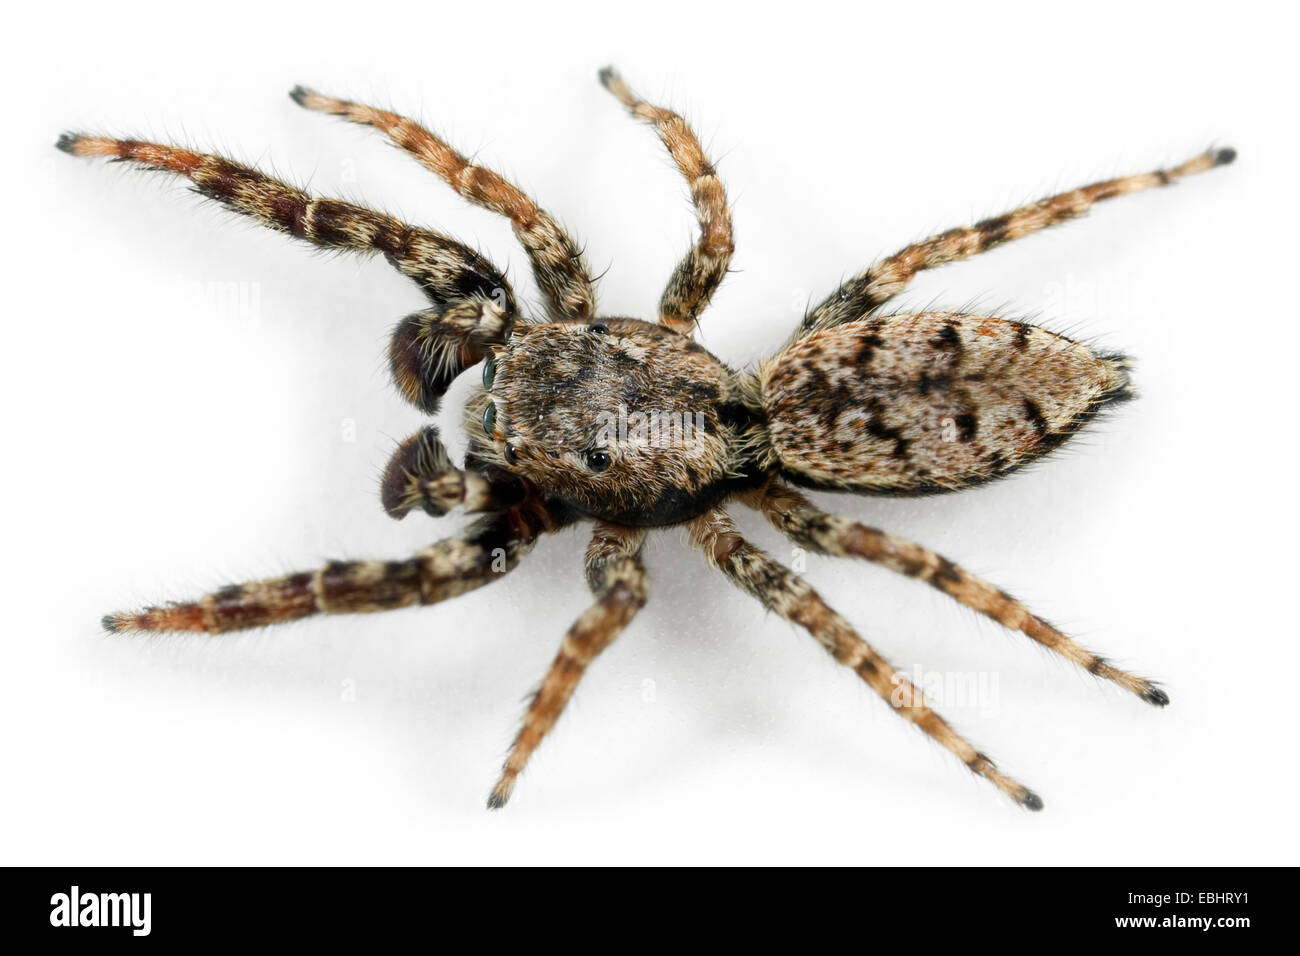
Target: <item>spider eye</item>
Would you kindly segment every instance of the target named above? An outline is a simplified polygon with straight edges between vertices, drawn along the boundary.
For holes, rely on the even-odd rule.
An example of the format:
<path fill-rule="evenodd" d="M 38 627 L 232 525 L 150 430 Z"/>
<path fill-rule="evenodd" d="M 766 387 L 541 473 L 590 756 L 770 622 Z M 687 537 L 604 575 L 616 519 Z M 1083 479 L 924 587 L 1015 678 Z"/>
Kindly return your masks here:
<path fill-rule="evenodd" d="M 609 334 L 609 328 L 605 324 L 599 323 L 588 325 L 588 331 L 598 334 Z"/>
<path fill-rule="evenodd" d="M 611 457 L 608 452 L 601 450 L 594 450 L 586 453 L 586 464 L 593 472 L 602 472 L 608 468 L 612 461 Z"/>
<path fill-rule="evenodd" d="M 494 355 L 489 355 L 484 364 L 482 376 L 482 383 L 485 390 L 491 390 L 495 379 L 496 366 Z"/>
<path fill-rule="evenodd" d="M 490 436 L 493 434 L 496 418 L 496 410 L 495 403 L 489 402 L 484 412 L 482 422 L 484 433 Z"/>
<path fill-rule="evenodd" d="M 507 463 L 512 465 L 517 463 L 517 453 L 514 446 L 511 444 L 507 443 L 503 451 L 503 455 Z"/>

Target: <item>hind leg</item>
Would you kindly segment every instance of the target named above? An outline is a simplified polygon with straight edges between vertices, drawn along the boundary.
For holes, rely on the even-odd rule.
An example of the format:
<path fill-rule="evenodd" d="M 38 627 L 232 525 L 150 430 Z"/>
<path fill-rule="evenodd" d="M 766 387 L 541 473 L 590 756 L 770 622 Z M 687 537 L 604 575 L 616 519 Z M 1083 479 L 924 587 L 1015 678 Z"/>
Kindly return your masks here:
<path fill-rule="evenodd" d="M 1158 186 L 1167 185 L 1185 177 L 1235 160 L 1234 149 L 1211 150 L 1171 169 L 1107 180 L 1050 197 L 971 226 L 953 229 L 909 246 L 894 255 L 880 261 L 848 281 L 806 315 L 799 334 L 865 317 L 902 291 L 918 272 L 964 259 L 1082 215 L 1097 202 Z"/>
<path fill-rule="evenodd" d="M 903 717 L 958 758 L 970 771 L 984 778 L 1011 799 L 1027 809 L 1038 810 L 1044 805 L 1038 795 L 998 770 L 990 759 L 957 733 L 940 715 L 930 708 L 920 692 L 865 642 L 845 619 L 831 609 L 811 587 L 797 575 L 745 541 L 725 512 L 716 508 L 691 522 L 688 528 L 693 545 L 702 550 L 707 561 L 743 590 L 785 619 L 807 630 L 838 662 L 851 669 Z"/>
<path fill-rule="evenodd" d="M 762 512 L 772 524 L 798 544 L 817 553 L 865 559 L 925 583 L 1009 629 L 1020 632 L 1092 674 L 1111 681 L 1153 705 L 1164 706 L 1170 701 L 1165 691 L 1152 681 L 1127 673 L 1082 646 L 1028 610 L 1021 602 L 934 552 L 912 542 L 843 517 L 831 516 L 789 487 L 774 482 L 763 489 L 749 494 L 744 501 Z"/>

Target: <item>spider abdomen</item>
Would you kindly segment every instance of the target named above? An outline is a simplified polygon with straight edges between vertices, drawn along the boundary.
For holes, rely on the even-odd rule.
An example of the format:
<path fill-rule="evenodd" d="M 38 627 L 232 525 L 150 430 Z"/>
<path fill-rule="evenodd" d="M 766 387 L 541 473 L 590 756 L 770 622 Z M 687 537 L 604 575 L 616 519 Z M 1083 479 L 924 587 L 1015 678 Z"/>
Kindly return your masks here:
<path fill-rule="evenodd" d="M 918 495 L 960 489 L 1007 474 L 1053 450 L 1108 404 L 1131 396 L 1124 357 L 1096 353 L 1083 344 L 1023 322 L 958 313 L 921 313 L 867 318 L 816 332 L 798 340 L 762 367 L 759 386 L 769 422 L 769 439 L 778 466 L 793 480 L 807 486 L 882 494 Z"/>

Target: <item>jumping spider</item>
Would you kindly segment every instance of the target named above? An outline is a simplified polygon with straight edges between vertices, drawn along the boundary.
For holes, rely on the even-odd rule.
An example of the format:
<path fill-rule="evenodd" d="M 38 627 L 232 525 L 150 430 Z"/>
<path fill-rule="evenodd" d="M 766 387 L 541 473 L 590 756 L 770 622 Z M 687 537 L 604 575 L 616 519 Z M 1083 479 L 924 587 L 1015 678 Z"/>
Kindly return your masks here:
<path fill-rule="evenodd" d="M 418 507 L 437 517 L 457 507 L 481 514 L 465 531 L 402 561 L 334 561 L 319 570 L 227 587 L 194 601 L 104 617 L 106 630 L 227 632 L 327 613 L 379 611 L 442 601 L 486 584 L 514 568 L 540 537 L 589 518 L 595 525 L 584 568 L 595 602 L 571 627 L 525 715 L 487 806 L 503 807 L 528 759 L 560 715 L 586 668 L 644 606 L 648 590 L 640 553 L 648 530 L 682 524 L 708 562 L 778 615 L 801 627 L 910 721 L 1020 805 L 1037 811 L 1043 802 L 967 742 L 800 577 L 742 538 L 724 507 L 733 500 L 756 509 L 801 547 L 819 553 L 866 559 L 923 582 L 1159 707 L 1168 703 L 1166 692 L 1082 647 L 1000 590 L 918 544 L 821 510 L 793 487 L 910 496 L 954 491 L 1003 477 L 1050 452 L 1106 408 L 1131 396 L 1126 361 L 1024 322 L 962 313 L 882 314 L 881 309 L 922 270 L 957 261 L 1080 215 L 1096 202 L 1177 180 L 1234 160 L 1233 149 L 1209 151 L 1171 169 L 1098 182 L 911 245 L 855 275 L 807 314 L 784 346 L 754 371 L 735 371 L 691 339 L 698 317 L 727 273 L 734 246 L 724 188 L 685 120 L 639 99 L 613 70 L 605 69 L 600 81 L 635 116 L 653 126 L 689 185 L 701 235 L 672 274 L 659 305 L 658 324 L 625 317 L 597 317 L 593 280 L 579 247 L 536 202 L 491 170 L 477 166 L 421 126 L 399 115 L 297 87 L 290 95 L 299 105 L 379 129 L 469 201 L 507 217 L 527 254 L 545 302 L 545 321 L 525 319 L 503 274 L 486 259 L 451 238 L 347 202 L 318 198 L 223 157 L 146 142 L 65 133 L 57 146 L 74 155 L 108 157 L 186 176 L 199 192 L 269 227 L 326 248 L 379 253 L 422 288 L 431 305 L 398 324 L 388 352 L 395 385 L 406 399 L 431 416 L 454 377 L 482 362 L 483 386 L 470 401 L 465 419 L 470 444 L 463 469 L 453 465 L 432 426 L 401 443 L 382 478 L 382 506 L 396 519 Z M 641 430 L 598 429 L 598 421 L 628 410 L 691 415 L 700 425 L 684 440 L 661 442 Z"/>

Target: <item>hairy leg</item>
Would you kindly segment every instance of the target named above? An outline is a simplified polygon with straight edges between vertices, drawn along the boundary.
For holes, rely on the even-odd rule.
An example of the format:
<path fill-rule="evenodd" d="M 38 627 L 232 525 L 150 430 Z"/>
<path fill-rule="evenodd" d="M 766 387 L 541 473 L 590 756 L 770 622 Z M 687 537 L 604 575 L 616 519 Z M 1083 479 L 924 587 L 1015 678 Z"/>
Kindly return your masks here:
<path fill-rule="evenodd" d="M 592 279 L 579 248 L 555 220 L 520 189 L 491 170 L 475 164 L 419 124 L 397 114 L 361 104 L 334 98 L 298 86 L 289 95 L 304 108 L 336 115 L 359 124 L 371 126 L 387 134 L 395 144 L 410 153 L 466 200 L 507 217 L 526 252 L 553 319 L 588 319 L 595 314 L 596 302 Z"/>
<path fill-rule="evenodd" d="M 599 653 L 609 646 L 645 603 L 647 594 L 645 570 L 639 557 L 646 533 L 643 529 L 630 529 L 601 522 L 597 525 L 586 555 L 586 579 L 596 601 L 570 628 L 541 685 L 532 699 L 503 768 L 502 775 L 488 799 L 489 809 L 500 809 L 508 801 L 517 779 L 534 751 L 559 718 L 587 667 Z"/>
<path fill-rule="evenodd" d="M 541 534 L 560 529 L 570 519 L 540 500 L 530 499 L 513 508 L 482 517 L 469 526 L 461 537 L 446 539 L 408 559 L 396 561 L 336 561 L 314 571 L 227 587 L 194 601 L 104 616 L 103 625 L 110 632 L 144 631 L 157 632 L 195 631 L 216 634 L 287 622 L 320 613 L 329 614 L 386 611 L 418 604 L 432 604 L 471 591 L 513 570 Z"/>
<path fill-rule="evenodd" d="M 907 247 L 849 280 L 805 316 L 799 333 L 821 329 L 862 318 L 902 291 L 916 274 L 924 270 L 969 258 L 992 248 L 1082 215 L 1097 202 L 1158 186 L 1167 185 L 1189 175 L 1232 162 L 1237 154 L 1231 149 L 1211 150 L 1171 169 L 1111 179 L 1056 195 L 967 227 L 953 229 Z"/>
<path fill-rule="evenodd" d="M 713 167 L 686 121 L 676 113 L 647 103 L 637 97 L 612 67 L 600 71 L 600 81 L 636 117 L 653 125 L 677 166 L 689 185 L 700 229 L 700 238 L 675 270 L 662 296 L 659 308 L 661 322 L 681 334 L 692 335 L 699 315 L 705 308 L 727 272 L 734 249 L 731 220 L 724 189 Z"/>
<path fill-rule="evenodd" d="M 314 198 L 297 188 L 225 158 L 177 147 L 144 142 L 64 133 L 56 145 L 72 155 L 128 161 L 145 168 L 170 172 L 190 179 L 200 193 L 254 219 L 261 224 L 325 248 L 382 254 L 400 271 L 417 282 L 429 297 L 438 302 L 481 297 L 495 300 L 512 316 L 515 312 L 514 296 L 502 275 L 494 266 L 467 246 L 439 234 L 411 226 L 391 216 L 339 200 Z"/>
<path fill-rule="evenodd" d="M 1032 810 L 1042 809 L 1042 801 L 1036 794 L 998 770 L 990 759 L 965 740 L 937 713 L 928 706 L 919 691 L 866 643 L 845 619 L 830 608 L 806 581 L 744 540 L 729 517 L 722 509 L 713 509 L 687 525 L 693 545 L 702 550 L 709 564 L 722 571 L 732 582 L 785 619 L 807 630 L 838 662 L 850 668 L 901 715 L 962 761 L 972 772 L 990 781 L 996 788 L 1021 805 Z"/>
<path fill-rule="evenodd" d="M 924 582 L 1009 629 L 1020 632 L 1095 675 L 1111 681 L 1154 705 L 1163 706 L 1170 702 L 1167 693 L 1152 681 L 1122 671 L 1030 612 L 1021 602 L 934 552 L 908 540 L 845 518 L 824 513 L 797 491 L 775 482 L 763 489 L 749 494 L 744 501 L 762 512 L 772 524 L 802 546 L 821 554 L 862 558 Z"/>

